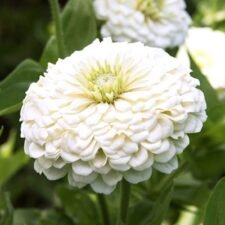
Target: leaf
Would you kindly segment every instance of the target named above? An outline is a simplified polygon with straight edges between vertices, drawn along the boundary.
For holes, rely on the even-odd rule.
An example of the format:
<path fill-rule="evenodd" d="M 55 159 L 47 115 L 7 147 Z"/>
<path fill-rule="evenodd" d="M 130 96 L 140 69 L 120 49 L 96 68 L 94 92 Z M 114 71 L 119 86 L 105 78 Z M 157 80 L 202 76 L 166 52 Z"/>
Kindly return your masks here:
<path fill-rule="evenodd" d="M 7 77 L 2 81 L 0 83 L 0 97 L 1 101 L 0 108 L 0 116 L 8 114 L 16 111 L 20 109 L 22 102 L 23 98 L 25 97 L 25 93 L 29 86 L 31 82 L 37 81 L 39 77 L 43 72 L 43 70 L 41 66 L 36 62 L 32 60 L 27 59 L 17 66 L 17 68 Z"/>
<path fill-rule="evenodd" d="M 15 209 L 14 216 L 13 225 L 40 225 L 41 213 L 42 212 L 36 209 L 26 209 L 28 210 L 22 209 L 17 209 L 16 211 Z"/>
<path fill-rule="evenodd" d="M 128 221 L 128 225 L 134 225 L 138 224 L 139 225 L 147 225 L 151 224 L 156 225 L 161 225 L 162 222 L 168 210 L 170 202 L 172 198 L 173 190 L 173 184 L 174 183 L 170 182 L 168 184 L 164 186 L 158 195 L 154 194 L 154 198 L 155 196 L 156 198 L 155 202 L 152 201 L 152 199 L 146 198 L 140 203 L 139 202 L 136 206 L 132 207 L 129 213 Z M 152 195 L 151 198 L 153 197 Z"/>
<path fill-rule="evenodd" d="M 175 202 L 180 205 L 194 205 L 198 207 L 200 207 L 205 204 L 209 196 L 210 192 L 207 182 L 201 182 L 193 177 L 191 173 L 187 172 L 183 173 L 175 179 L 174 183 L 175 185 L 173 195 L 173 202 Z"/>
<path fill-rule="evenodd" d="M 62 212 L 57 210 L 42 210 L 30 208 L 31 209 L 18 209 L 14 211 L 14 216 L 13 225 L 63 225 L 73 225 L 72 221 L 62 214 Z"/>
<path fill-rule="evenodd" d="M 220 176 L 225 172 L 225 163 L 224 165 L 225 157 L 225 149 L 211 149 L 213 150 L 204 153 L 203 155 L 197 156 L 194 157 L 193 161 L 195 165 L 194 166 L 193 164 L 191 169 L 194 175 L 195 176 L 200 179 L 205 179 Z"/>
<path fill-rule="evenodd" d="M 47 63 L 52 62 L 52 63 L 56 62 L 58 57 L 57 46 L 56 39 L 54 35 L 48 40 L 48 41 L 45 47 L 40 60 L 41 66 L 42 64 L 45 68 L 47 65 Z"/>
<path fill-rule="evenodd" d="M 97 35 L 97 31 L 95 15 L 93 8 L 92 1 L 90 0 L 70 0 L 66 6 L 63 13 L 63 18 L 62 23 L 65 30 L 64 34 L 65 38 L 66 45 L 68 52 L 68 54 L 70 54 L 75 50 L 80 50 L 95 39 Z"/>
<path fill-rule="evenodd" d="M 5 212 L 1 220 L 0 219 L 0 224 L 3 225 L 13 225 L 13 207 L 10 200 L 10 196 L 8 192 L 4 193 L 4 198 L 3 196 L 4 200 L 5 208 Z"/>
<path fill-rule="evenodd" d="M 73 221 L 70 218 L 63 214 L 64 213 L 60 210 L 47 210 L 42 212 L 42 218 L 39 225 L 74 225 Z"/>
<path fill-rule="evenodd" d="M 204 223 L 204 225 L 225 225 L 225 217 L 224 213 L 225 205 L 225 177 L 218 182 L 211 195 L 210 196 L 207 206 L 205 214 Z"/>
<path fill-rule="evenodd" d="M 152 211 L 150 215 L 145 221 L 140 224 L 144 225 L 147 225 L 152 224 L 157 225 L 161 225 L 167 212 L 169 208 L 170 202 L 172 198 L 173 190 L 173 182 L 169 183 L 161 190 L 160 194 L 155 203 Z"/>
<path fill-rule="evenodd" d="M 62 13 L 62 23 L 67 54 L 69 55 L 76 50 L 80 50 L 93 41 L 97 36 L 97 28 L 94 10 L 93 9 L 92 0 L 70 0 L 66 5 Z M 58 57 L 55 37 L 53 35 L 49 40 L 45 48 L 40 60 L 41 64 L 46 67 L 48 62 L 55 63 Z"/>
<path fill-rule="evenodd" d="M 204 93 L 207 105 L 207 114 L 210 119 L 214 121 L 216 121 L 220 119 L 220 118 L 224 116 L 225 108 L 225 103 L 223 106 L 219 100 L 216 92 L 212 87 L 205 76 L 203 75 L 198 67 L 190 55 L 189 55 L 191 62 L 191 67 L 193 71 L 192 76 L 196 78 L 200 81 L 200 85 L 199 90 L 200 88 L 203 92 Z"/>
<path fill-rule="evenodd" d="M 11 177 L 12 176 L 24 165 L 28 162 L 28 158 L 27 158 L 22 150 L 19 151 L 15 153 L 16 154 L 9 156 L 11 157 L 5 158 L 1 157 L 0 160 L 0 186 L 1 186 L 8 181 Z"/>
<path fill-rule="evenodd" d="M 139 222 L 143 220 L 144 217 L 145 219 L 147 214 L 148 215 L 152 210 L 153 206 L 153 202 L 149 201 L 148 199 L 144 199 L 144 200 L 130 208 L 128 212 L 128 225 L 136 225 L 141 223 Z"/>
<path fill-rule="evenodd" d="M 56 191 L 58 197 L 60 201 L 60 204 L 66 215 L 73 220 L 75 224 L 90 225 L 90 220 L 92 224 L 96 224 L 96 225 L 100 224 L 100 220 L 96 205 L 94 201 L 85 190 L 78 190 L 74 188 L 69 188 L 65 186 L 59 186 Z"/>

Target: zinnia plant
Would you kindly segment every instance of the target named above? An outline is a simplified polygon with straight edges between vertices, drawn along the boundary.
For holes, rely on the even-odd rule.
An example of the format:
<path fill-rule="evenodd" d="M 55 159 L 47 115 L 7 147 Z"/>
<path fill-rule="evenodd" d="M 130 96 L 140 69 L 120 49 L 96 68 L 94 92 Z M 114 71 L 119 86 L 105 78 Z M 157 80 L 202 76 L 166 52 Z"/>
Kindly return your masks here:
<path fill-rule="evenodd" d="M 218 94 L 224 87 L 224 68 L 225 34 L 220 30 L 223 13 L 219 13 L 213 18 L 220 22 L 213 25 L 215 29 L 203 27 L 205 19 L 200 20 L 205 4 L 193 1 L 175 0 L 72 0 L 65 1 L 49 0 L 46 10 L 47 17 L 52 14 L 53 21 L 49 24 L 43 23 L 45 28 L 51 35 L 38 61 L 28 59 L 19 64 L 7 77 L 0 82 L 0 153 L 0 225 L 7 225 L 190 225 L 225 225 L 224 215 L 225 201 L 225 137 L 225 105 Z M 216 6 L 209 0 L 209 7 L 214 6 L 213 11 Z M 43 19 L 38 13 L 38 21 Z M 192 21 L 195 27 L 189 28 Z M 40 29 L 30 22 L 36 29 Z"/>

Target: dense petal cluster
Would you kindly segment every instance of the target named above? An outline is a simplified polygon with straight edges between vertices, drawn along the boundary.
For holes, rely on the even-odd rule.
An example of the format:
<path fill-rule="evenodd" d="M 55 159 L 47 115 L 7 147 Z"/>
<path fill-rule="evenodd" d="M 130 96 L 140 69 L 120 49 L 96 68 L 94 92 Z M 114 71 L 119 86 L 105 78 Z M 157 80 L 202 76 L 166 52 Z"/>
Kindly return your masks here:
<path fill-rule="evenodd" d="M 134 42 L 139 41 L 149 46 L 165 48 L 170 47 L 179 46 L 184 42 L 191 20 L 185 9 L 185 4 L 184 0 L 94 0 L 94 6 L 96 13 L 98 19 L 105 21 L 101 29 L 101 33 L 103 37 L 111 36 L 114 41 L 125 41 Z"/>
<path fill-rule="evenodd" d="M 214 88 L 219 90 L 219 95 L 220 93 L 221 98 L 225 98 L 225 65 L 224 61 L 225 55 L 225 33 L 219 31 L 215 31 L 210 28 L 200 28 L 194 27 L 189 30 L 188 36 L 186 40 L 185 45 L 180 52 L 181 58 L 185 53 L 185 48 L 188 50 L 202 72 L 207 78 L 211 84 Z M 186 57 L 187 61 L 189 59 Z"/>
<path fill-rule="evenodd" d="M 164 173 L 169 173 L 178 167 L 177 154 L 182 152 L 189 143 L 188 133 L 199 132 L 206 117 L 205 111 L 206 107 L 203 93 L 197 88 L 199 81 L 191 77 L 188 68 L 182 66 L 176 58 L 171 57 L 161 49 L 147 47 L 140 43 L 128 43 L 122 42 L 114 43 L 109 39 L 105 39 L 101 42 L 95 41 L 81 51 L 77 51 L 65 59 L 59 59 L 55 65 L 50 64 L 46 72 L 36 83 L 32 83 L 26 94 L 21 111 L 21 133 L 25 140 L 25 153 L 35 159 L 35 170 L 39 173 L 44 173 L 48 179 L 55 180 L 68 174 L 69 184 L 80 188 L 89 184 L 96 192 L 108 194 L 112 192 L 119 181 L 123 178 L 132 183 L 137 183 L 149 179 L 153 168 Z"/>

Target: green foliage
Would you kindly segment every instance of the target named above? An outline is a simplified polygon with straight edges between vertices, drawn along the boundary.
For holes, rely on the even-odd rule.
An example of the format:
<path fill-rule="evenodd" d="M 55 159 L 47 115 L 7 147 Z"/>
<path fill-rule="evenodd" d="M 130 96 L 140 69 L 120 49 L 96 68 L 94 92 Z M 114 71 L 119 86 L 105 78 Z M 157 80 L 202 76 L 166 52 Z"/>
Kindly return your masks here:
<path fill-rule="evenodd" d="M 97 36 L 97 30 L 95 16 L 93 9 L 91 0 L 70 0 L 65 7 L 62 14 L 62 20 L 64 36 L 67 51 L 67 55 L 69 55 L 76 50 L 80 50 L 93 41 Z M 58 58 L 57 51 L 56 41 L 54 36 L 52 36 L 47 43 L 43 53 L 40 61 L 43 66 L 46 66 L 48 62 L 52 62 L 52 63 L 56 62 L 57 58 Z"/>
<path fill-rule="evenodd" d="M 26 91 L 31 83 L 37 81 L 49 62 L 55 63 L 58 57 L 55 33 L 53 29 L 53 33 L 46 44 L 40 58 L 40 63 L 29 59 L 25 60 L 18 65 L 4 80 L 0 81 L 0 115 L 10 123 L 3 127 L 0 123 L 0 188 L 11 192 L 11 200 L 7 193 L 0 193 L 0 225 L 98 225 L 102 224 L 101 215 L 96 195 L 87 189 L 77 189 L 64 185 L 62 181 L 50 182 L 41 176 L 35 175 L 28 162 L 28 158 L 24 154 L 22 145 L 18 140 L 19 132 L 15 124 Z M 219 100 L 217 91 L 213 89 L 194 61 L 191 59 L 192 76 L 200 80 L 200 88 L 204 93 L 206 99 L 208 119 L 201 134 L 191 136 L 191 143 L 189 147 L 180 158 L 180 166 L 184 161 L 187 166 L 169 176 L 154 172 L 151 181 L 136 185 L 132 189 L 127 225 L 183 225 L 179 223 L 180 219 L 192 206 L 196 207 L 196 211 L 201 214 L 207 203 L 207 207 L 204 217 L 204 225 L 225 225 L 225 179 L 220 180 L 212 192 L 212 187 L 225 173 L 225 103 Z M 93 8 L 93 0 L 67 0 L 61 15 L 67 55 L 83 48 L 94 40 L 99 32 Z M 191 0 L 186 1 L 190 15 L 194 16 L 194 25 L 208 25 L 216 29 L 225 30 L 225 7 L 224 0 L 205 0 L 199 1 Z M 106 196 L 112 221 L 111 225 L 115 225 L 120 197 L 117 188 L 111 196 Z M 202 215 L 193 223 L 185 225 L 201 225 L 202 221 Z M 21 52 L 24 48 L 22 44 L 15 52 Z M 170 53 L 174 55 L 178 49 L 169 49 Z M 11 46 L 15 47 L 16 40 Z M 188 212 L 194 217 L 194 213 Z M 7 42 L 7 47 L 11 44 Z M 5 53 L 0 53 L 5 57 Z M 50 31 L 52 26 L 50 23 Z"/>
<path fill-rule="evenodd" d="M 65 186 L 58 186 L 56 190 L 57 197 L 58 197 L 60 202 L 60 206 L 64 211 L 67 216 L 72 219 L 73 223 L 78 225 L 80 224 L 85 225 L 89 225 L 91 220 L 93 222 L 92 223 L 97 225 L 100 224 L 100 217 L 98 211 L 96 207 L 96 196 L 91 195 L 87 192 L 84 190 L 82 191 L 78 189 L 69 188 Z"/>
<path fill-rule="evenodd" d="M 165 218 L 167 212 L 173 195 L 173 184 L 172 182 L 168 182 L 163 188 L 160 192 L 154 193 L 152 194 L 154 195 L 150 195 L 146 192 L 147 196 L 141 201 L 140 201 L 131 208 L 129 212 L 129 216 L 128 225 L 137 225 L 135 224 L 144 225 L 148 225 L 150 224 L 159 225 L 162 223 Z"/>
<path fill-rule="evenodd" d="M 5 209 L 4 213 L 1 219 L 0 220 L 0 224 L 3 225 L 13 225 L 13 206 L 12 206 L 9 193 L 5 193 L 3 194 L 1 193 L 3 200 L 3 204 Z"/>
<path fill-rule="evenodd" d="M 0 99 L 4 100 L 5 101 L 1 101 L 0 108 L 0 116 L 8 114 L 16 111 L 20 109 L 23 100 L 25 96 L 25 93 L 29 86 L 31 82 L 37 81 L 39 77 L 43 72 L 42 67 L 36 62 L 32 60 L 27 59 L 20 64 L 18 66 L 13 72 L 9 74 L 7 78 L 0 82 Z"/>
<path fill-rule="evenodd" d="M 28 156 L 27 158 L 22 150 L 19 150 L 19 151 L 9 157 L 5 158 L 4 157 L 0 157 L 0 187 L 10 179 L 12 175 L 13 175 L 23 166 L 28 162 Z"/>
<path fill-rule="evenodd" d="M 196 26 L 197 25 L 209 26 L 215 29 L 219 29 L 223 31 L 225 31 L 225 7 L 224 0 L 205 0 L 198 3 L 198 12 L 194 17 L 194 21 L 196 22 Z"/>
<path fill-rule="evenodd" d="M 152 211 L 150 214 L 150 216 L 145 219 L 143 225 L 153 224 L 158 225 L 160 225 L 163 221 L 169 208 L 170 203 L 172 198 L 173 190 L 173 183 L 167 183 L 163 188 L 160 193 L 158 197 L 157 195 L 157 199 L 155 203 Z"/>
<path fill-rule="evenodd" d="M 17 209 L 19 210 L 15 210 L 14 215 L 13 224 L 11 225 L 26 225 L 24 224 L 31 225 L 73 225 L 72 221 L 64 215 L 58 210 L 47 210 L 29 209 Z"/>
<path fill-rule="evenodd" d="M 225 225 L 225 216 L 224 212 L 225 206 L 225 178 L 224 178 L 220 180 L 214 189 L 209 199 L 206 210 L 205 215 L 204 225 Z"/>

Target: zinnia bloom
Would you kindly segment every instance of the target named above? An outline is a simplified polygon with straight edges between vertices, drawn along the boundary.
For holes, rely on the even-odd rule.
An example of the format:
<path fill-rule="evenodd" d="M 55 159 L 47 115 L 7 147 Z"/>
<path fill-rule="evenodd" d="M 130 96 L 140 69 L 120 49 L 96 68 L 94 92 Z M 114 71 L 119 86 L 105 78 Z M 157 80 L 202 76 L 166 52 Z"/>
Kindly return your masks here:
<path fill-rule="evenodd" d="M 35 159 L 34 169 L 39 173 L 44 173 L 48 179 L 53 180 L 60 178 L 68 174 L 69 184 L 80 188 L 89 184 L 96 192 L 108 194 L 112 192 L 119 181 L 123 178 L 132 183 L 137 183 L 149 179 L 154 168 L 164 173 L 169 173 L 178 167 L 177 154 L 182 152 L 189 143 L 188 133 L 199 132 L 206 117 L 205 111 L 206 106 L 203 94 L 196 86 L 200 83 L 189 75 L 190 69 L 182 66 L 176 58 L 171 57 L 161 49 L 147 47 L 140 43 L 114 43 L 109 39 L 105 39 L 101 42 L 95 41 L 81 51 L 77 51 L 65 59 L 59 59 L 55 65 L 49 64 L 47 71 L 36 83 L 31 84 L 26 94 L 21 111 L 21 133 L 25 140 L 25 153 Z"/>
<path fill-rule="evenodd" d="M 94 0 L 94 6 L 97 18 L 105 22 L 101 28 L 101 33 L 103 37 L 111 36 L 114 41 L 123 41 L 134 42 L 139 41 L 149 46 L 165 48 L 179 46 L 184 42 L 191 20 L 185 9 L 185 4 L 184 0 Z"/>
<path fill-rule="evenodd" d="M 186 40 L 185 45 L 180 51 L 178 57 L 182 57 L 182 59 L 188 61 L 185 63 L 190 64 L 188 56 L 185 57 L 186 51 L 189 51 L 194 60 L 199 67 L 202 73 L 206 76 L 213 88 L 217 89 L 221 98 L 225 98 L 225 65 L 224 61 L 225 55 L 224 57 L 225 51 L 225 33 L 219 31 L 215 31 L 210 28 L 200 28 L 194 27 L 189 30 L 188 36 Z"/>

